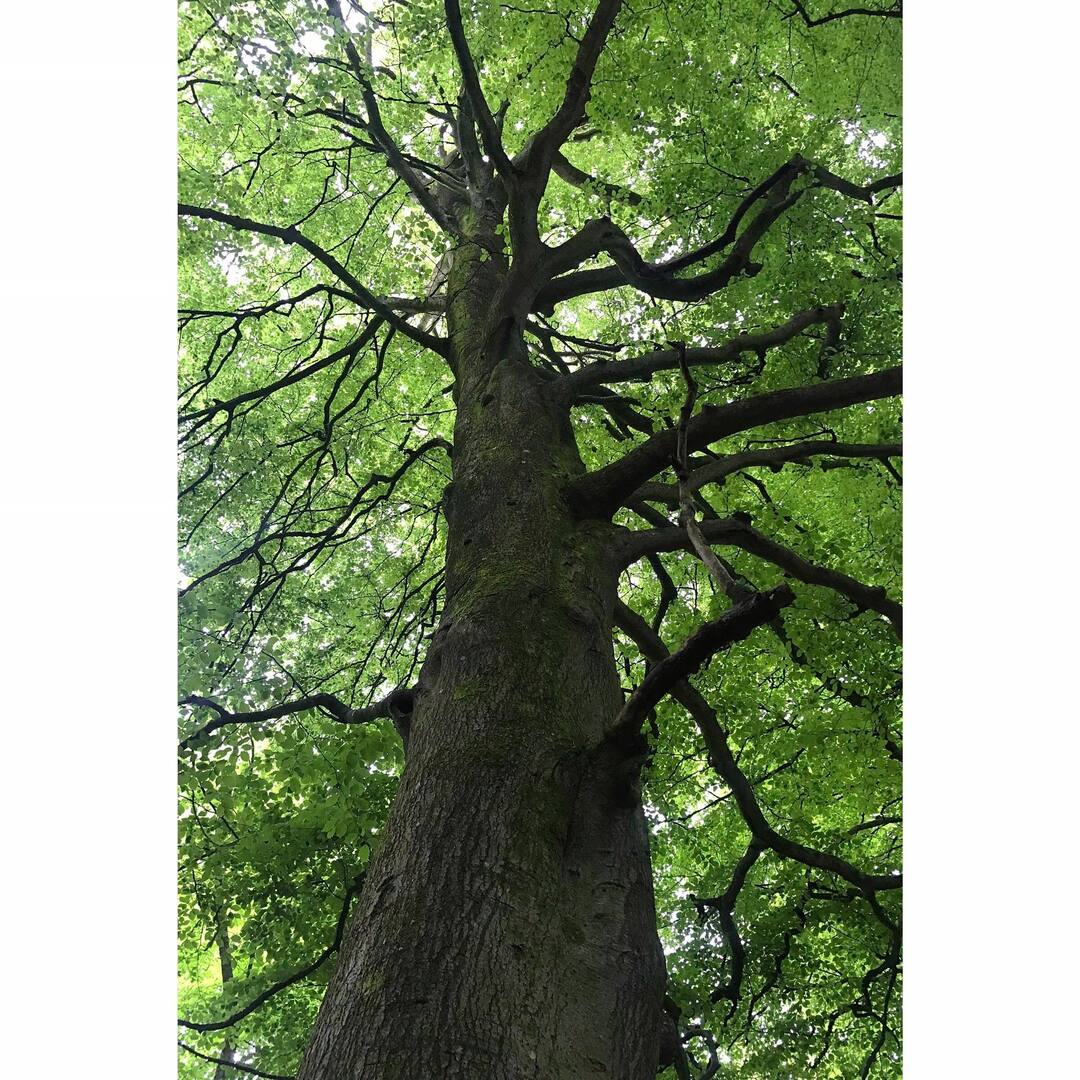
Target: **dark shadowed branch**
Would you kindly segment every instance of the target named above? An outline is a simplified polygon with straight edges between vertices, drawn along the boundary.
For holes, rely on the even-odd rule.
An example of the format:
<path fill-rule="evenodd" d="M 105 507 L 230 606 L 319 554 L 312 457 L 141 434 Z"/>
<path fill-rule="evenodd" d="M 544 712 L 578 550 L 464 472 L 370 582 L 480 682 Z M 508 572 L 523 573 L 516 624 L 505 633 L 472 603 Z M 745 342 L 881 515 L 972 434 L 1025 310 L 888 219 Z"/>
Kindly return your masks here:
<path fill-rule="evenodd" d="M 782 857 L 834 873 L 865 893 L 901 888 L 901 874 L 867 874 L 837 856 L 808 847 L 781 835 L 765 819 L 750 781 L 740 769 L 728 742 L 727 734 L 718 721 L 715 712 L 698 691 L 684 679 L 668 687 L 673 697 L 685 706 L 697 724 L 708 750 L 710 762 L 731 790 L 745 822 L 756 840 Z M 647 659 L 655 665 L 650 672 L 673 655 L 639 615 L 620 601 L 616 603 L 615 622 L 635 643 Z"/>
<path fill-rule="evenodd" d="M 680 347 L 679 366 L 687 387 L 687 393 L 681 410 L 676 432 L 676 452 L 674 466 L 677 479 L 679 518 L 694 552 L 705 566 L 722 591 L 735 602 L 745 598 L 746 590 L 739 586 L 712 550 L 699 527 L 690 489 L 687 483 L 689 474 L 687 441 L 688 425 L 693 413 L 698 387 L 691 374 L 685 355 L 685 349 Z"/>
<path fill-rule="evenodd" d="M 362 872 L 353 882 L 347 891 L 337 922 L 333 941 L 316 959 L 285 978 L 277 982 L 257 996 L 247 1005 L 224 1020 L 206 1023 L 197 1023 L 178 1017 L 178 1024 L 188 1029 L 203 1032 L 221 1030 L 234 1025 L 249 1015 L 277 994 L 312 974 L 340 949 L 352 901 L 359 893 L 363 883 L 364 876 Z"/>
<path fill-rule="evenodd" d="M 179 416 L 179 423 L 193 423 L 192 431 L 197 431 L 208 421 L 221 412 L 232 414 L 239 407 L 249 402 L 265 400 L 279 390 L 301 381 L 345 358 L 354 358 L 372 340 L 383 323 L 382 318 L 374 317 L 360 334 L 345 346 L 262 387 L 245 392 L 225 401 L 217 400 L 210 406 Z"/>
<path fill-rule="evenodd" d="M 510 178 L 515 170 L 504 149 L 498 125 L 480 85 L 478 74 L 464 31 L 459 0 L 445 0 L 445 11 L 447 28 L 462 77 L 466 97 L 480 133 L 480 137 L 489 156 L 503 175 Z"/>
<path fill-rule="evenodd" d="M 885 176 L 864 185 L 855 184 L 798 155 L 787 162 L 743 198 L 724 232 L 711 242 L 673 259 L 653 265 L 642 257 L 628 236 L 607 217 L 588 222 L 579 233 L 553 252 L 549 270 L 557 276 L 537 292 L 533 308 L 543 312 L 568 299 L 629 285 L 655 298 L 686 301 L 704 298 L 722 289 L 741 274 L 756 275 L 763 268 L 752 260 L 752 251 L 771 226 L 809 190 L 826 188 L 873 205 L 875 195 L 902 185 L 902 174 Z M 730 251 L 715 268 L 691 278 L 680 278 L 675 275 L 731 247 Z M 575 266 L 606 252 L 614 262 L 613 266 L 571 272 Z M 745 228 L 739 228 L 747 214 L 759 203 L 761 208 Z M 792 188 L 795 181 L 802 176 L 810 176 L 809 186 Z"/>
<path fill-rule="evenodd" d="M 641 196 L 634 191 L 620 185 L 598 179 L 573 165 L 560 151 L 553 156 L 552 171 L 564 181 L 576 187 L 589 189 L 610 200 L 624 202 L 630 205 L 639 205 L 642 201 Z"/>
<path fill-rule="evenodd" d="M 897 395 L 902 391 L 902 368 L 898 366 L 881 372 L 761 394 L 723 406 L 704 408 L 687 426 L 687 446 L 689 451 L 699 450 L 720 439 L 765 424 Z M 673 428 L 656 434 L 615 462 L 580 478 L 569 486 L 568 499 L 582 517 L 608 518 L 640 485 L 668 467 L 674 454 L 677 435 Z"/>
<path fill-rule="evenodd" d="M 443 356 L 447 355 L 447 346 L 444 340 L 414 327 L 363 286 L 339 260 L 309 239 L 293 226 L 282 227 L 254 221 L 244 217 L 208 208 L 178 203 L 179 215 L 219 222 L 237 230 L 272 236 L 286 243 L 301 247 L 326 267 L 352 290 L 357 302 L 378 314 L 388 323 L 409 338 Z"/>
<path fill-rule="evenodd" d="M 878 612 L 890 620 L 898 636 L 902 634 L 902 605 L 889 597 L 883 588 L 867 585 L 843 573 L 813 563 L 734 517 L 702 521 L 699 527 L 706 541 L 736 546 L 778 566 L 791 576 L 806 583 L 830 588 L 844 596 L 858 607 Z M 678 526 L 669 528 L 631 532 L 624 535 L 620 554 L 626 565 L 648 553 L 692 549 L 686 531 Z"/>
<path fill-rule="evenodd" d="M 382 718 L 394 719 L 412 712 L 412 692 L 405 689 L 397 689 L 373 705 L 358 709 L 350 708 L 334 695 L 326 693 L 315 694 L 265 709 L 248 712 L 231 712 L 213 699 L 192 695 L 181 700 L 179 705 L 208 709 L 216 713 L 216 717 L 187 737 L 179 745 L 181 750 L 189 749 L 203 741 L 216 731 L 227 726 L 262 723 L 298 713 L 317 709 L 342 724 L 366 724 Z"/>
<path fill-rule="evenodd" d="M 598 61 L 622 4 L 622 0 L 600 0 L 579 46 L 565 89 L 563 99 L 555 113 L 530 142 L 525 152 L 523 166 L 541 188 L 546 184 L 553 157 L 574 130 L 585 119 L 585 110 L 590 96 L 592 79 Z"/>
<path fill-rule="evenodd" d="M 741 334 L 722 346 L 673 348 L 651 352 L 631 359 L 594 363 L 561 377 L 555 385 L 558 391 L 572 398 L 582 391 L 604 383 L 634 381 L 648 381 L 656 372 L 678 368 L 682 356 L 688 366 L 720 364 L 731 361 L 748 352 L 762 355 L 767 350 L 784 344 L 811 326 L 819 324 L 838 324 L 843 312 L 840 304 L 827 307 L 817 307 L 800 312 L 782 325 L 763 331 Z"/>
<path fill-rule="evenodd" d="M 650 710 L 678 684 L 697 671 L 716 653 L 747 637 L 755 629 L 776 617 L 782 608 L 793 602 L 794 596 L 788 586 L 782 584 L 764 593 L 756 593 L 730 608 L 717 618 L 702 625 L 692 633 L 678 650 L 657 660 L 647 673 L 641 684 L 628 699 L 614 725 L 615 730 L 638 731 Z"/>
<path fill-rule="evenodd" d="M 812 17 L 807 10 L 805 4 L 797 0 L 790 0 L 796 10 L 789 14 L 786 19 L 798 14 L 809 28 L 849 17 L 858 16 L 889 18 L 902 18 L 902 0 L 895 0 L 894 6 L 890 8 L 872 8 L 858 7 L 835 11 L 819 17 Z"/>
<path fill-rule="evenodd" d="M 874 717 L 874 733 L 882 738 L 885 749 L 891 758 L 902 763 L 903 759 L 902 749 L 892 737 L 888 725 L 873 702 L 857 690 L 846 685 L 833 675 L 820 670 L 812 663 L 803 649 L 791 638 L 781 617 L 770 624 L 771 629 L 787 650 L 792 661 L 805 669 L 831 694 L 856 708 L 867 708 Z"/>
<path fill-rule="evenodd" d="M 219 1066 L 224 1066 L 245 1074 L 262 1078 L 266 1080 L 295 1080 L 295 1077 L 265 1072 L 245 1064 L 207 1055 L 185 1043 L 178 1040 L 178 1046 L 182 1049 L 196 1057 Z"/>
<path fill-rule="evenodd" d="M 179 593 L 185 595 L 209 580 L 253 558 L 259 562 L 259 578 L 241 607 L 246 607 L 257 594 L 281 583 L 288 574 L 303 571 L 322 553 L 345 539 L 360 517 L 388 498 L 407 471 L 429 451 L 439 448 L 449 452 L 453 448 L 444 438 L 436 437 L 415 448 L 405 449 L 406 458 L 392 474 L 372 473 L 358 489 L 329 525 L 319 530 L 299 529 L 285 523 L 271 531 L 267 531 L 269 515 L 265 515 L 254 537 L 234 555 L 189 582 Z M 288 566 L 272 570 L 260 552 L 268 545 L 276 545 L 279 552 L 289 538 L 312 541 L 292 558 Z M 387 485 L 381 495 L 369 496 L 369 491 L 378 485 Z"/>
<path fill-rule="evenodd" d="M 427 213 L 446 232 L 456 236 L 458 231 L 455 224 L 440 205 L 430 189 L 429 183 L 421 179 L 407 161 L 399 148 L 384 126 L 379 107 L 364 64 L 352 41 L 348 37 L 345 42 L 345 49 L 352 73 L 360 87 L 367 114 L 365 129 L 385 156 L 392 171 L 402 179 Z M 349 31 L 338 0 L 327 0 L 327 6 L 347 35 Z"/>
<path fill-rule="evenodd" d="M 761 466 L 777 471 L 786 463 L 806 463 L 816 457 L 866 459 L 883 461 L 902 455 L 902 443 L 854 444 L 817 440 L 809 440 L 789 445 L 756 449 L 734 454 L 722 455 L 691 471 L 687 479 L 687 487 L 694 492 L 709 484 L 723 484 L 726 478 L 747 468 Z M 626 503 L 630 504 L 642 500 L 661 503 L 673 508 L 678 506 L 678 488 L 674 485 L 649 482 L 642 485 L 627 498 Z"/>
<path fill-rule="evenodd" d="M 730 963 L 730 974 L 726 984 L 713 990 L 709 999 L 714 1003 L 726 999 L 731 1003 L 728 1018 L 733 1014 L 739 1001 L 745 965 L 745 950 L 734 919 L 735 904 L 751 868 L 766 848 L 754 838 L 734 869 L 729 886 L 721 896 L 709 898 L 690 896 L 703 922 L 709 909 L 716 912 L 727 944 Z"/>

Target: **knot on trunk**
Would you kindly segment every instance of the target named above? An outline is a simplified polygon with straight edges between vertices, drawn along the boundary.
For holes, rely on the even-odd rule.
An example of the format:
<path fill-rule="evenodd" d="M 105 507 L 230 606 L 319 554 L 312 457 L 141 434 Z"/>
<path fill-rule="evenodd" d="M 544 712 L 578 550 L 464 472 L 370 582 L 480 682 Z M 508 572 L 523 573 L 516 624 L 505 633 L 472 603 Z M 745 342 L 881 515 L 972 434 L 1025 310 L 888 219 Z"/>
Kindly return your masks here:
<path fill-rule="evenodd" d="M 406 754 L 408 750 L 408 740 L 415 700 L 414 691 L 409 689 L 400 689 L 393 692 L 389 697 L 387 705 L 390 718 L 395 729 L 401 737 Z"/>

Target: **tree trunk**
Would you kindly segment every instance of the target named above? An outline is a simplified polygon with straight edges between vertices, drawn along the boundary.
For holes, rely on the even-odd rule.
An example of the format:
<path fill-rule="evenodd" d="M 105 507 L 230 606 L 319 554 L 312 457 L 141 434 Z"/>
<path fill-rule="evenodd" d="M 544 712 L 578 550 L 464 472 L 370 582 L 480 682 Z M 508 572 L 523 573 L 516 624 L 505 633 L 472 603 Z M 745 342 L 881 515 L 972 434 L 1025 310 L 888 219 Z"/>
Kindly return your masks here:
<path fill-rule="evenodd" d="M 582 473 L 566 410 L 545 392 L 546 382 L 527 364 L 520 328 L 512 319 L 493 331 L 489 313 L 504 281 L 501 260 L 459 248 L 449 283 L 457 404 L 452 483 L 444 499 L 448 523 L 446 608 L 422 670 L 411 718 L 404 775 L 300 1072 L 300 1080 L 566 1080 L 590 1077 L 639 1080 L 655 1076 L 663 1027 L 664 960 L 656 932 L 647 829 L 635 786 L 640 759 L 619 760 L 596 751 L 622 702 L 610 635 L 617 577 L 608 560 L 613 526 L 574 518 L 562 495 L 567 479 Z"/>
<path fill-rule="evenodd" d="M 233 966 L 229 934 L 229 917 L 225 907 L 220 907 L 215 917 L 215 934 L 221 971 L 222 989 L 226 989 L 233 978 Z M 213 1080 L 232 1080 L 236 1073 L 227 1064 L 218 1064 L 215 1070 Z M 232 1060 L 233 1048 L 230 1036 L 226 1035 L 222 1044 L 219 1056 L 225 1063 Z"/>

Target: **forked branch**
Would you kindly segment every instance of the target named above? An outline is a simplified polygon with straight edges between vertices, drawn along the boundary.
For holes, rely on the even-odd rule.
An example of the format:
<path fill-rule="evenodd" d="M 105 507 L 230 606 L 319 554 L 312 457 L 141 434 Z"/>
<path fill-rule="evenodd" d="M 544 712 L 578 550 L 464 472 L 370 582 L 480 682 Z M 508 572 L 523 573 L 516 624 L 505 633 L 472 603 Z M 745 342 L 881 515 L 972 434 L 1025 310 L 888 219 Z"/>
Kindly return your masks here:
<path fill-rule="evenodd" d="M 445 0 L 445 11 L 448 30 L 462 77 L 465 94 L 476 122 L 485 149 L 501 174 L 508 179 L 516 173 L 503 146 L 499 127 L 487 101 L 480 84 L 476 66 L 465 35 L 460 7 L 458 0 Z"/>
<path fill-rule="evenodd" d="M 629 285 L 655 298 L 689 301 L 704 298 L 720 290 L 741 274 L 755 275 L 762 267 L 752 261 L 752 251 L 774 222 L 813 188 L 826 188 L 873 205 L 875 195 L 902 185 L 902 174 L 888 175 L 864 185 L 855 184 L 797 155 L 774 172 L 742 199 L 724 232 L 714 240 L 674 259 L 654 264 L 646 261 L 623 231 L 605 217 L 587 223 L 577 235 L 562 245 L 551 265 L 557 276 L 537 292 L 533 308 L 546 312 L 565 300 Z M 730 248 L 730 252 L 715 268 L 691 278 L 679 278 L 675 275 Z M 571 272 L 572 268 L 602 253 L 608 253 L 615 265 Z M 740 231 L 743 220 L 758 203 L 762 205 L 753 219 Z M 810 176 L 809 186 L 794 187 L 797 177 Z"/>
<path fill-rule="evenodd" d="M 782 857 L 836 874 L 870 896 L 876 891 L 898 889 L 902 884 L 901 874 L 866 874 L 840 857 L 808 847 L 779 834 L 765 819 L 750 781 L 740 769 L 715 712 L 698 691 L 684 679 L 669 686 L 672 696 L 684 706 L 696 722 L 705 742 L 710 762 L 730 789 L 745 822 L 756 840 Z M 662 641 L 638 614 L 621 602 L 616 602 L 615 622 L 637 645 L 643 655 L 657 667 L 672 655 Z"/>
<path fill-rule="evenodd" d="M 708 898 L 690 897 L 704 922 L 707 910 L 712 909 L 717 913 L 727 945 L 730 964 L 730 974 L 726 984 L 715 989 L 709 997 L 713 1003 L 726 999 L 731 1003 L 728 1018 L 734 1013 L 740 996 L 745 964 L 745 950 L 734 919 L 734 911 L 737 900 L 751 868 L 766 848 L 754 838 L 734 869 L 729 886 L 721 896 Z"/>
<path fill-rule="evenodd" d="M 458 229 L 440 205 L 426 182 L 414 171 L 385 127 L 377 101 L 363 62 L 351 39 L 346 38 L 345 49 L 353 75 L 360 87 L 367 114 L 367 120 L 364 128 L 384 155 L 392 171 L 401 178 L 430 217 L 446 232 L 456 236 Z M 327 0 L 327 6 L 345 32 L 349 33 L 341 8 L 339 0 Z"/>
<path fill-rule="evenodd" d="M 648 714 L 667 693 L 697 671 L 716 653 L 749 636 L 753 630 L 775 618 L 783 608 L 794 601 L 794 595 L 785 583 L 763 593 L 756 593 L 734 605 L 717 618 L 705 623 L 692 633 L 676 652 L 661 657 L 647 673 L 641 684 L 628 699 L 614 725 L 613 730 L 638 732 Z"/>
<path fill-rule="evenodd" d="M 554 155 L 585 117 L 585 109 L 590 96 L 592 79 L 598 61 L 622 4 L 622 0 L 600 0 L 579 46 L 566 86 L 562 102 L 553 116 L 531 141 L 526 156 L 524 168 L 532 174 L 541 187 L 545 185 Z"/>
<path fill-rule="evenodd" d="M 771 539 L 735 517 L 702 521 L 699 527 L 707 542 L 736 546 L 779 567 L 791 576 L 806 583 L 830 588 L 844 596 L 859 608 L 875 611 L 889 619 L 898 637 L 902 636 L 903 606 L 888 596 L 884 588 L 867 585 L 848 575 L 811 562 L 789 548 Z M 673 526 L 627 533 L 624 537 L 620 549 L 620 563 L 626 565 L 650 553 L 692 549 L 691 542 L 683 528 Z"/>
<path fill-rule="evenodd" d="M 761 394 L 720 407 L 706 407 L 687 425 L 687 446 L 689 451 L 699 450 L 718 440 L 761 425 L 898 395 L 902 388 L 902 367 L 897 366 L 881 372 Z M 568 499 L 581 517 L 607 518 L 611 516 L 640 485 L 668 467 L 675 451 L 676 431 L 670 429 L 656 434 L 615 462 L 580 478 L 568 487 Z"/>
<path fill-rule="evenodd" d="M 178 1024 L 188 1029 L 203 1032 L 222 1030 L 239 1022 L 260 1007 L 277 994 L 312 974 L 340 949 L 351 903 L 362 887 L 364 875 L 360 873 L 347 890 L 337 922 L 334 937 L 330 945 L 313 961 L 274 984 L 258 995 L 248 1004 L 224 1020 L 205 1023 L 200 1023 L 178 1018 Z"/>
<path fill-rule="evenodd" d="M 442 356 L 448 355 L 448 346 L 444 340 L 414 327 L 362 285 L 350 271 L 331 254 L 312 241 L 293 226 L 282 227 L 259 222 L 240 216 L 208 208 L 178 203 L 179 215 L 219 222 L 237 230 L 275 237 L 286 243 L 298 246 L 309 253 L 351 289 L 357 302 L 379 315 L 389 324 L 411 339 Z"/>

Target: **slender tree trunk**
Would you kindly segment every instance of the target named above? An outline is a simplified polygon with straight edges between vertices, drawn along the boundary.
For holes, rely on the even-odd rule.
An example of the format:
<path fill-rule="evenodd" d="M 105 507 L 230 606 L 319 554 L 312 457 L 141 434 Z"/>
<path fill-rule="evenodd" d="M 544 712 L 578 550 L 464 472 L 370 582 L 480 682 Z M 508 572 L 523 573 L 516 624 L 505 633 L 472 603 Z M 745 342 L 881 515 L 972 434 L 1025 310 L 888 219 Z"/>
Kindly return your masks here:
<path fill-rule="evenodd" d="M 222 988 L 226 989 L 233 978 L 233 966 L 228 927 L 229 918 L 227 909 L 223 906 L 218 911 L 215 918 L 215 935 L 218 951 L 221 972 Z M 213 1080 L 231 1080 L 236 1075 L 235 1071 L 220 1063 L 215 1070 Z M 226 1035 L 222 1044 L 219 1057 L 227 1061 L 232 1060 L 233 1048 L 230 1036 Z"/>
<path fill-rule="evenodd" d="M 467 247 L 456 259 L 450 285 L 457 405 L 452 484 L 446 495 L 448 531 L 446 608 L 422 672 L 411 719 L 405 773 L 299 1074 L 302 1080 L 566 1080 L 590 1077 L 636 1080 L 654 1077 L 665 1019 L 662 1010 L 664 963 L 656 932 L 647 829 L 636 790 L 638 761 L 617 762 L 595 751 L 622 702 L 610 635 L 617 577 L 608 560 L 613 526 L 574 519 L 562 495 L 566 480 L 582 471 L 564 406 L 554 405 L 541 377 L 527 364 L 520 330 L 511 319 L 497 334 L 483 331 L 502 281 L 500 264 Z"/>

